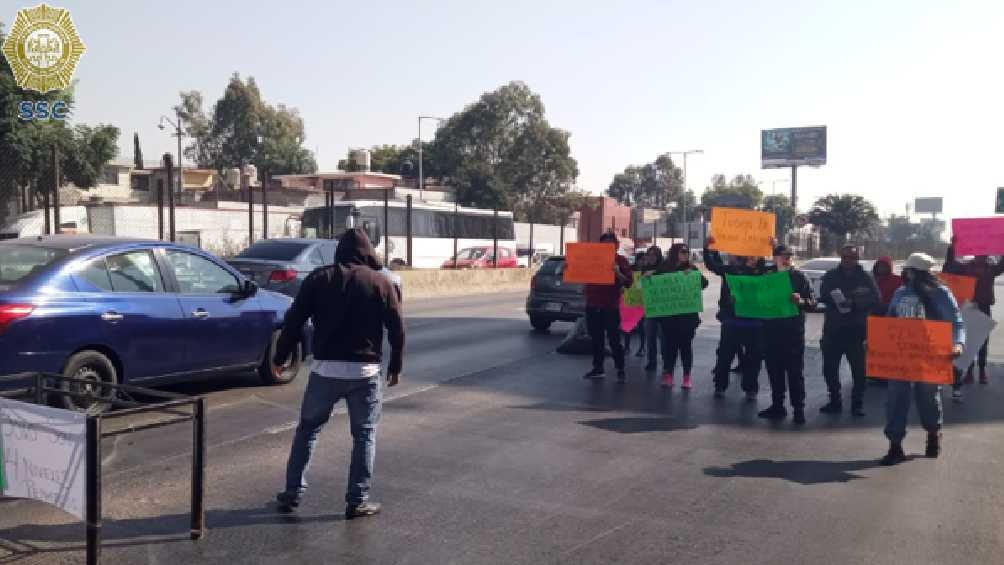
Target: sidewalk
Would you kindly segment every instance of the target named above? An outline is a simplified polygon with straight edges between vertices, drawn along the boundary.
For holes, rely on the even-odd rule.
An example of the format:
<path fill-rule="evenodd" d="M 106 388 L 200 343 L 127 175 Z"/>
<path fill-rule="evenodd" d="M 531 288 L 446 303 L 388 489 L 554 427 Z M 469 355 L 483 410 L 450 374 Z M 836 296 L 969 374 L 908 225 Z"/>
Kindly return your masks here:
<path fill-rule="evenodd" d="M 999 526 L 1004 506 L 1004 476 L 998 471 L 1004 452 L 999 440 L 1004 374 L 998 365 L 992 386 L 968 387 L 966 405 L 946 404 L 945 456 L 939 460 L 916 459 L 890 470 L 875 465 L 887 445 L 881 433 L 883 389 L 869 389 L 866 418 L 822 417 L 816 412 L 824 397 L 818 351 L 807 351 L 809 423 L 800 431 L 789 422 L 770 424 L 755 418 L 769 397 L 764 374 L 758 403 L 745 403 L 734 385 L 723 401 L 712 400 L 710 373 L 716 340 L 701 337 L 697 342 L 694 392 L 663 391 L 632 357 L 628 384 L 583 381 L 589 358 L 544 354 L 524 362 L 482 372 L 387 403 L 379 439 L 374 499 L 386 504 L 384 516 L 346 523 L 340 513 L 350 444 L 345 416 L 339 413 L 322 436 L 310 474 L 311 490 L 296 517 L 278 517 L 270 502 L 281 483 L 291 431 L 263 434 L 210 450 L 207 478 L 208 537 L 196 544 L 187 540 L 188 460 L 178 459 L 114 477 L 106 483 L 105 561 L 109 563 L 460 563 L 699 563 L 928 564 L 996 562 L 1004 544 Z M 54 512 L 32 502 L 6 503 L 0 521 L 6 548 L 21 547 L 21 563 L 80 563 L 84 528 L 78 523 L 59 525 Z M 917 454 L 924 441 L 912 426 L 906 451 Z"/>

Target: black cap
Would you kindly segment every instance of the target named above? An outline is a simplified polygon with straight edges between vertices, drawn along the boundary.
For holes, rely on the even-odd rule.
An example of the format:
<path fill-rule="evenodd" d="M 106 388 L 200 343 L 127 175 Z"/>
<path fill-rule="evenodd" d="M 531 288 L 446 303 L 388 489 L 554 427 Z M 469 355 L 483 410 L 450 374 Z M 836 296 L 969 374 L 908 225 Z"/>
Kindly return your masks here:
<path fill-rule="evenodd" d="M 773 254 L 774 256 L 793 255 L 793 254 L 789 247 L 783 244 L 779 244 L 774 247 Z"/>

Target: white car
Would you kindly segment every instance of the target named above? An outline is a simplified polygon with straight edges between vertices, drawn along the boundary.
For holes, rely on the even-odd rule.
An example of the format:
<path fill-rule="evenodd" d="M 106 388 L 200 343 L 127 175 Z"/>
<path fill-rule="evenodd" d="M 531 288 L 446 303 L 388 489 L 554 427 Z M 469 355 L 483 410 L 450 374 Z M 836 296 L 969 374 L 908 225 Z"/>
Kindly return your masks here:
<path fill-rule="evenodd" d="M 811 259 L 800 265 L 798 267 L 807 277 L 811 285 L 814 295 L 817 300 L 821 300 L 821 284 L 823 276 L 826 272 L 835 268 L 840 264 L 840 257 L 825 257 L 819 258 Z M 861 260 L 860 264 L 870 276 L 875 260 Z M 819 308 L 822 309 L 826 306 L 819 302 Z"/>

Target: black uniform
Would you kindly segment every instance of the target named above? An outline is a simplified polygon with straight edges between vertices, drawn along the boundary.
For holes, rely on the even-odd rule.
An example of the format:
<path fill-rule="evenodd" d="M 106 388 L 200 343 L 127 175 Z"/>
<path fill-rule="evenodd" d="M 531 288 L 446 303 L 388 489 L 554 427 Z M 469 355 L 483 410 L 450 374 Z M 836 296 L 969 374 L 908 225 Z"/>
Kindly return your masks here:
<path fill-rule="evenodd" d="M 741 387 L 745 393 L 758 393 L 758 376 L 761 364 L 760 340 L 762 329 L 762 320 L 736 317 L 734 303 L 725 275 L 762 275 L 766 269 L 765 263 L 760 259 L 754 266 L 736 265 L 725 265 L 717 251 L 704 248 L 705 263 L 707 268 L 722 278 L 718 318 L 721 323 L 721 335 L 714 374 L 715 390 L 720 391 L 727 390 L 729 383 L 729 375 L 732 361 L 743 347 L 748 353 L 740 358 L 742 372 Z"/>
<path fill-rule="evenodd" d="M 795 268 L 788 271 L 793 291 L 800 296 L 799 315 L 795 317 L 764 320 L 763 330 L 763 344 L 767 370 L 771 386 L 772 406 L 783 407 L 787 388 L 790 393 L 791 405 L 796 412 L 804 409 L 805 391 L 804 374 L 805 322 L 805 311 L 814 309 L 816 303 L 813 296 L 810 282 L 802 272 Z M 771 267 L 769 271 L 777 271 L 777 267 Z"/>
<path fill-rule="evenodd" d="M 819 301 L 826 306 L 821 346 L 823 357 L 823 371 L 832 404 L 837 407 L 842 406 L 841 389 L 839 374 L 841 357 L 846 356 L 852 373 L 853 385 L 851 397 L 853 407 L 862 407 L 865 388 L 865 345 L 867 316 L 881 300 L 875 280 L 859 265 L 849 270 L 839 266 L 827 272 L 822 279 Z M 841 290 L 851 309 L 846 313 L 840 313 L 831 293 L 837 289 Z"/>

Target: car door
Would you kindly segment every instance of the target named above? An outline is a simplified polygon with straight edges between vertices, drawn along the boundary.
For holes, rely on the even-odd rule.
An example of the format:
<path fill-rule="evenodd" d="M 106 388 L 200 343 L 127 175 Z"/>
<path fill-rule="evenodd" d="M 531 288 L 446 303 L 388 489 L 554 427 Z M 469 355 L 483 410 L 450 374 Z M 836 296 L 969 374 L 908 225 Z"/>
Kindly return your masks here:
<path fill-rule="evenodd" d="M 165 263 L 170 270 L 185 320 L 186 333 L 190 340 L 191 372 L 218 370 L 257 363 L 271 335 L 271 324 L 267 313 L 260 309 L 257 298 L 240 295 L 241 281 L 234 273 L 205 256 L 181 250 L 167 249 L 164 254 Z"/>
<path fill-rule="evenodd" d="M 90 295 L 86 298 L 93 306 L 89 311 L 95 318 L 95 341 L 112 348 L 121 362 L 123 370 L 122 382 L 140 380 L 170 374 L 177 371 L 188 345 L 184 335 L 182 311 L 176 297 L 166 292 L 164 277 L 151 249 L 144 249 L 104 255 L 82 263 L 74 274 L 74 283 L 80 292 Z"/>

